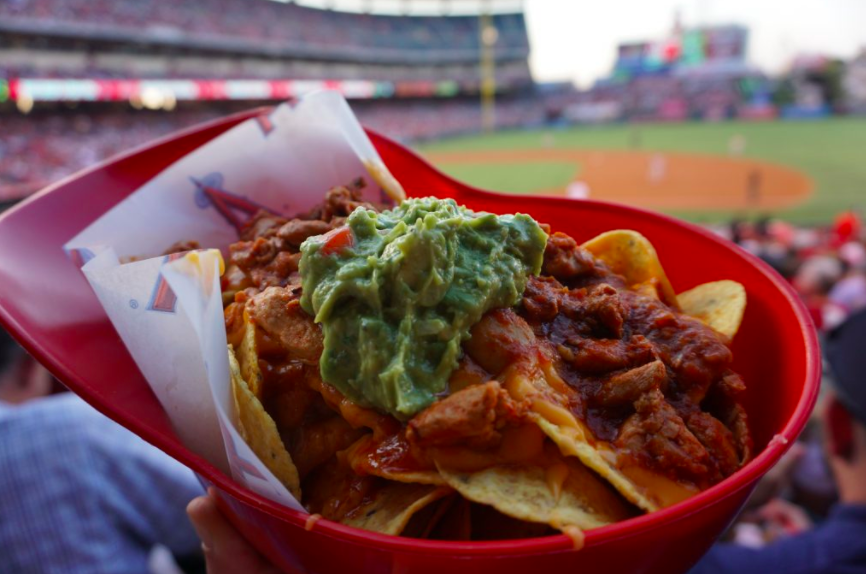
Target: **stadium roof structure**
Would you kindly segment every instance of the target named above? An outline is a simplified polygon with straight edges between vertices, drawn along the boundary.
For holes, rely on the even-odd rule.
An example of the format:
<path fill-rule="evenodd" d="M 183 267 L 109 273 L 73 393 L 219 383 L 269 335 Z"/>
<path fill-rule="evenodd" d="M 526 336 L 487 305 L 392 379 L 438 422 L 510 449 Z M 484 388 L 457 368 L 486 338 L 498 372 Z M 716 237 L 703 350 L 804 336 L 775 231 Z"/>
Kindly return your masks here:
<path fill-rule="evenodd" d="M 448 15 L 469 15 L 509 13 L 523 13 L 524 0 L 272 0 L 279 2 L 293 2 L 299 5 L 316 8 L 350 12 L 358 12 L 387 15 L 392 14 L 413 16 Z"/>

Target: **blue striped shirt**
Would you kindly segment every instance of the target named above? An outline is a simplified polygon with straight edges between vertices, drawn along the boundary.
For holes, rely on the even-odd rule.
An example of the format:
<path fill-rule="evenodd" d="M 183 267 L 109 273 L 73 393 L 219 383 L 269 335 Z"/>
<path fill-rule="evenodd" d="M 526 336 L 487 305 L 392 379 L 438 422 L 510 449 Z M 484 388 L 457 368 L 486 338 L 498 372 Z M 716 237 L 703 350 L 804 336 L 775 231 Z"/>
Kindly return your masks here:
<path fill-rule="evenodd" d="M 0 572 L 22 573 L 143 573 L 148 571 L 148 557 L 155 544 L 162 544 L 178 556 L 198 552 L 199 542 L 185 514 L 185 505 L 203 490 L 191 471 L 98 412 L 70 392 L 32 401 L 17 407 L 0 403 Z"/>

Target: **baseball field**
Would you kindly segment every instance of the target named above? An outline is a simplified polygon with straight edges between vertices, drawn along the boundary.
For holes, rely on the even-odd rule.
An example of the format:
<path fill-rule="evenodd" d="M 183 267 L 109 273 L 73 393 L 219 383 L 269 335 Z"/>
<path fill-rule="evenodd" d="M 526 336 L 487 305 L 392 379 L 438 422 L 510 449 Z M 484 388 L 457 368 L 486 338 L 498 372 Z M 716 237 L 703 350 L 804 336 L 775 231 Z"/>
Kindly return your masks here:
<path fill-rule="evenodd" d="M 419 146 L 421 153 L 449 174 L 478 187 L 504 192 L 582 195 L 643 206 L 701 222 L 721 221 L 735 215 L 745 216 L 769 213 L 803 224 L 824 224 L 841 210 L 851 207 L 866 208 L 866 118 L 838 118 L 806 121 L 742 122 L 584 126 L 533 131 L 507 131 L 443 140 Z"/>

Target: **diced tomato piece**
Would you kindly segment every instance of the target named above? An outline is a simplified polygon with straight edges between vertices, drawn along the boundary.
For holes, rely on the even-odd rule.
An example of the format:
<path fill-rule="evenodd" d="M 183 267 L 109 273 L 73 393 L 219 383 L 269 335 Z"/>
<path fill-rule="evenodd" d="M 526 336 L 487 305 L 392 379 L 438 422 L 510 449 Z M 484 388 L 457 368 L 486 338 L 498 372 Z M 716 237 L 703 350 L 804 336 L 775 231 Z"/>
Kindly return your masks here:
<path fill-rule="evenodd" d="M 321 239 L 323 243 L 322 247 L 320 251 L 323 255 L 332 255 L 341 253 L 345 249 L 354 246 L 354 237 L 351 229 L 347 226 L 343 226 L 332 230 L 323 235 Z"/>

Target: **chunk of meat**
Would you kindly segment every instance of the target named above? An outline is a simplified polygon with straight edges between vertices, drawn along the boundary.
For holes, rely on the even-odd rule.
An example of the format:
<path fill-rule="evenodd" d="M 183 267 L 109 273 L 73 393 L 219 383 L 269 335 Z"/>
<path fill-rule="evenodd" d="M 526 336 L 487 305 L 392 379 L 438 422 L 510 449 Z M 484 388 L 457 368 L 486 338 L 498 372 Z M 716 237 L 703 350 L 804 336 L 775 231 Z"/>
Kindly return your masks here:
<path fill-rule="evenodd" d="M 323 350 L 323 338 L 320 327 L 313 322 L 313 318 L 302 309 L 295 293 L 290 289 L 279 287 L 270 287 L 249 299 L 247 309 L 253 322 L 285 351 L 287 360 L 294 360 L 317 365 Z"/>
<path fill-rule="evenodd" d="M 235 347 L 240 345 L 245 333 L 246 328 L 243 317 L 244 304 L 233 302 L 224 309 L 224 318 L 228 343 Z"/>
<path fill-rule="evenodd" d="M 186 240 L 182 241 L 179 241 L 173 244 L 167 249 L 165 251 L 162 255 L 167 255 L 179 253 L 186 253 L 184 252 L 200 249 L 200 245 L 197 241 L 191 240 Z"/>
<path fill-rule="evenodd" d="M 378 489 L 384 484 L 383 480 L 373 476 L 359 476 L 355 474 L 345 461 L 341 461 L 339 457 L 332 457 L 325 464 L 321 465 L 308 475 L 301 485 L 306 508 L 312 513 L 317 513 L 330 520 L 340 521 L 372 497 Z"/>
<path fill-rule="evenodd" d="M 247 269 L 259 265 L 265 265 L 271 261 L 277 254 L 277 250 L 273 243 L 263 236 L 250 241 L 241 241 L 231 244 L 229 248 L 229 262 L 243 269 Z"/>
<path fill-rule="evenodd" d="M 411 419 L 408 424 L 407 435 L 408 440 L 420 446 L 446 446 L 458 444 L 466 444 L 472 447 L 484 447 L 497 445 L 501 437 L 499 430 L 507 424 L 519 422 L 527 407 L 521 403 L 515 403 L 497 381 L 490 381 L 484 384 L 470 386 L 438 401 Z"/>
<path fill-rule="evenodd" d="M 749 429 L 747 415 L 744 407 L 738 403 L 731 403 L 727 409 L 723 421 L 727 428 L 731 431 L 734 443 L 738 453 L 740 464 L 744 464 L 751 460 L 753 453 L 753 440 Z"/>
<path fill-rule="evenodd" d="M 592 272 L 595 267 L 595 261 L 590 253 L 579 246 L 573 238 L 561 232 L 556 232 L 548 237 L 548 241 L 545 249 L 542 272 L 546 275 L 550 275 L 560 280 L 569 279 Z"/>
<path fill-rule="evenodd" d="M 737 374 L 729 370 L 719 381 L 716 386 L 718 392 L 728 399 L 735 400 L 739 395 L 745 391 L 746 387 L 741 377 Z"/>
<path fill-rule="evenodd" d="M 653 344 L 661 360 L 670 367 L 675 375 L 675 389 L 678 394 L 685 394 L 693 404 L 700 404 L 714 381 L 719 380 L 729 369 L 732 359 L 731 351 L 715 331 L 698 320 L 675 312 L 660 301 L 631 292 L 625 292 L 621 294 L 628 302 L 630 309 L 628 323 L 631 328 L 648 338 Z"/>
<path fill-rule="evenodd" d="M 296 428 L 302 425 L 307 417 L 308 410 L 319 397 L 317 393 L 309 388 L 306 383 L 305 370 L 313 367 L 294 361 L 273 364 L 267 361 L 258 361 L 263 375 L 262 394 L 262 401 L 266 410 L 274 419 L 280 430 Z"/>
<path fill-rule="evenodd" d="M 232 302 L 236 293 L 245 289 L 253 286 L 251 278 L 237 265 L 231 264 L 227 266 L 226 271 L 222 278 L 221 283 L 224 299 L 224 305 Z"/>
<path fill-rule="evenodd" d="M 552 277 L 529 277 L 522 301 L 523 315 L 531 324 L 556 322 L 556 324 L 541 331 L 561 336 L 574 335 L 599 338 L 623 338 L 625 322 L 629 314 L 629 306 L 614 286 L 603 281 L 584 287 L 570 290 Z M 563 318 L 557 318 L 562 312 Z"/>
<path fill-rule="evenodd" d="M 464 343 L 464 349 L 475 362 L 491 374 L 497 375 L 512 363 L 533 352 L 536 342 L 535 336 L 528 324 L 511 309 L 498 309 L 487 313 L 470 331 L 470 339 Z"/>
<path fill-rule="evenodd" d="M 527 282 L 523 296 L 522 303 L 524 313 L 529 321 L 551 321 L 559 314 L 560 300 L 569 290 L 552 277 L 540 277 L 530 276 Z"/>
<path fill-rule="evenodd" d="M 453 394 L 471 385 L 482 384 L 492 379 L 489 373 L 482 368 L 467 355 L 464 355 L 456 368 L 449 378 L 448 384 L 449 392 Z"/>
<path fill-rule="evenodd" d="M 276 235 L 294 247 L 298 247 L 309 237 L 324 234 L 332 229 L 332 223 L 319 220 L 310 220 L 294 219 L 289 221 L 279 228 Z"/>
<path fill-rule="evenodd" d="M 250 273 L 251 282 L 260 289 L 264 289 L 268 287 L 275 286 L 284 287 L 290 285 L 300 285 L 300 277 L 298 272 L 301 255 L 300 253 L 292 253 L 285 251 L 280 251 L 276 253 L 275 257 L 263 265 L 251 268 Z"/>
<path fill-rule="evenodd" d="M 671 405 L 667 403 L 661 391 L 656 389 L 645 394 L 635 403 L 636 413 L 626 420 L 615 442 L 616 446 L 631 453 L 642 465 L 657 470 L 675 478 L 689 480 L 700 486 L 704 487 L 720 479 L 705 448 L 688 428 L 683 420 Z"/>
<path fill-rule="evenodd" d="M 635 336 L 631 340 L 578 338 L 569 339 L 566 344 L 561 344 L 557 346 L 560 357 L 570 365 L 582 373 L 589 374 L 604 374 L 645 364 L 652 361 L 656 358 L 653 347 L 647 339 L 641 336 Z"/>
<path fill-rule="evenodd" d="M 298 469 L 299 476 L 303 479 L 314 469 L 327 461 L 337 453 L 349 447 L 368 431 L 362 428 L 355 429 L 341 417 L 336 415 L 329 418 L 301 427 L 294 432 L 289 443 L 289 450 L 293 461 Z"/>
<path fill-rule="evenodd" d="M 714 460 L 723 476 L 728 476 L 734 473 L 740 466 L 740 457 L 737 451 L 731 431 L 720 421 L 708 413 L 700 411 L 694 411 L 685 419 L 687 427 L 692 433 L 703 445 Z"/>
<path fill-rule="evenodd" d="M 240 239 L 243 241 L 252 241 L 260 237 L 270 236 L 282 225 L 286 222 L 286 219 L 265 210 L 260 210 L 246 222 L 240 232 Z"/>
<path fill-rule="evenodd" d="M 359 207 L 380 211 L 379 207 L 362 200 L 363 179 L 356 183 L 353 187 L 335 187 L 328 191 L 318 219 L 329 222 L 336 217 L 346 217 Z"/>
<path fill-rule="evenodd" d="M 606 283 L 600 283 L 590 287 L 572 291 L 562 304 L 565 315 L 574 321 L 585 325 L 581 330 L 601 338 L 622 338 L 625 319 L 628 315 L 629 309 L 614 287 Z"/>
<path fill-rule="evenodd" d="M 657 360 L 642 366 L 615 374 L 604 380 L 594 399 L 598 403 L 605 406 L 617 406 L 632 403 L 640 398 L 643 394 L 654 389 L 661 389 L 666 381 L 667 373 L 665 366 L 661 361 Z"/>

